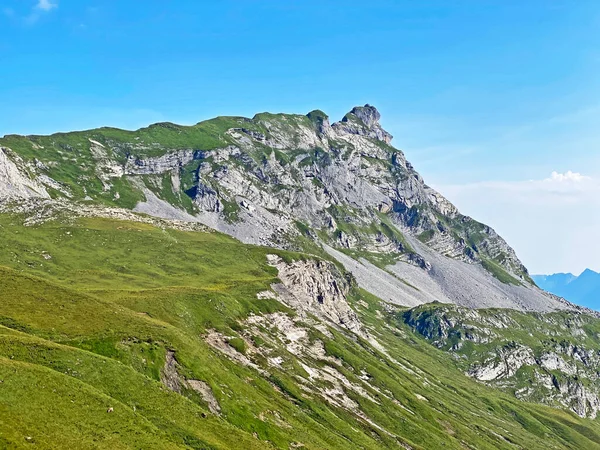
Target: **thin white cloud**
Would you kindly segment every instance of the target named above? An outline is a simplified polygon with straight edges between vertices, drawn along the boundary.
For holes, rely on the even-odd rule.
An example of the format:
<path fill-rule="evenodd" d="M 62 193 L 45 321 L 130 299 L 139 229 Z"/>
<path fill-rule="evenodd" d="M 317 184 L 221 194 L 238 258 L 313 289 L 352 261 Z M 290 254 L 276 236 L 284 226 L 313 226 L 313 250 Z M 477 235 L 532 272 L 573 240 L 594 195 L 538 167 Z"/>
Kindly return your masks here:
<path fill-rule="evenodd" d="M 53 9 L 58 7 L 58 4 L 53 2 L 50 0 L 38 0 L 38 2 L 34 8 L 40 10 L 45 11 L 49 11 Z"/>
<path fill-rule="evenodd" d="M 495 228 L 517 252 L 525 264 L 533 273 L 580 272 L 585 268 L 600 269 L 600 239 L 595 239 L 600 221 L 600 175 L 591 176 L 572 171 L 554 171 L 548 177 L 535 180 L 517 181 L 497 181 L 470 183 L 459 185 L 439 185 L 433 186 L 457 205 L 460 211 Z"/>
<path fill-rule="evenodd" d="M 54 0 L 38 0 L 32 8 L 30 14 L 22 18 L 23 22 L 28 25 L 32 25 L 38 22 L 39 19 L 44 15 L 50 13 L 54 9 L 58 8 L 58 2 Z"/>
<path fill-rule="evenodd" d="M 572 172 L 570 170 L 564 173 L 560 173 L 553 171 L 550 177 L 544 180 L 548 182 L 555 182 L 564 183 L 562 182 L 571 183 L 578 183 L 592 179 L 589 177 L 581 174 L 577 172 Z"/>
<path fill-rule="evenodd" d="M 543 179 L 522 181 L 490 181 L 453 185 L 439 185 L 435 187 L 451 195 L 466 193 L 472 191 L 490 192 L 491 191 L 518 194 L 525 196 L 532 195 L 537 196 L 545 195 L 549 196 L 567 194 L 587 194 L 600 192 L 600 180 L 580 173 L 570 171 L 562 172 L 553 171 L 549 177 Z M 542 200 L 538 196 L 535 200 Z M 516 198 L 517 201 L 523 198 Z"/>

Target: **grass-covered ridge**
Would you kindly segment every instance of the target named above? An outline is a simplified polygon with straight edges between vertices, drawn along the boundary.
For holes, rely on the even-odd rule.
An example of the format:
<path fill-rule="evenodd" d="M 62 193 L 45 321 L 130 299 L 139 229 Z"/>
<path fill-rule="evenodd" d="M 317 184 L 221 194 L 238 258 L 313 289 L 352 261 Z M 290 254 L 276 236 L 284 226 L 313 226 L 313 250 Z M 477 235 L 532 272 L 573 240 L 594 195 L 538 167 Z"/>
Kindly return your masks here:
<path fill-rule="evenodd" d="M 110 182 L 110 189 L 106 187 L 98 176 L 97 169 L 99 159 L 106 159 L 123 166 L 129 157 L 147 158 L 160 156 L 178 150 L 199 150 L 208 151 L 224 147 L 235 142 L 226 132 L 234 128 L 242 128 L 253 131 L 266 131 L 260 125 L 247 118 L 237 117 L 218 117 L 190 126 L 178 125 L 171 123 L 158 123 L 133 131 L 106 127 L 90 130 L 54 134 L 46 136 L 36 135 L 27 136 L 9 135 L 0 138 L 0 147 L 9 148 L 24 160 L 35 164 L 40 171 L 62 185 L 62 191 L 49 189 L 52 196 L 64 196 L 66 191 L 73 199 L 91 198 L 104 204 L 132 208 L 144 197 L 127 177 L 113 177 Z M 101 154 L 92 150 L 93 145 L 99 148 L 98 143 L 101 147 Z"/>
<path fill-rule="evenodd" d="M 366 325 L 388 353 L 388 357 L 366 342 L 336 328 L 308 328 L 311 342 L 321 341 L 329 362 L 290 352 L 271 326 L 250 328 L 246 318 L 283 314 L 296 321 L 294 312 L 274 299 L 256 297 L 278 279 L 275 269 L 267 264 L 266 255 L 276 250 L 244 245 L 218 233 L 185 232 L 138 223 L 89 218 L 68 225 L 57 221 L 25 228 L 20 217 L 1 215 L 0 220 L 0 430 L 0 447 L 16 448 L 34 445 L 38 448 L 300 448 L 400 448 L 403 444 L 415 449 L 476 447 L 481 449 L 512 448 L 515 442 L 525 448 L 599 448 L 600 426 L 565 412 L 527 404 L 470 380 L 452 366 L 448 356 L 409 333 L 390 326 L 381 318 L 389 316 L 379 300 L 354 288 L 349 298 Z M 353 385 L 364 387 L 367 397 L 343 387 L 346 396 L 359 406 L 360 414 L 326 402 L 322 396 L 302 390 L 301 384 L 332 389 L 331 381 L 311 379 L 304 366 L 338 371 Z M 180 379 L 199 380 L 209 386 L 220 408 L 220 415 L 212 414 L 205 398 L 183 386 L 179 394 L 164 387 L 167 354 L 174 355 Z M 251 359 L 257 368 L 244 366 L 224 356 L 206 343 L 209 332 L 226 336 L 232 353 Z M 269 347 L 272 357 L 281 358 L 280 367 L 269 362 L 254 350 Z M 280 252 L 287 261 L 305 256 Z"/>

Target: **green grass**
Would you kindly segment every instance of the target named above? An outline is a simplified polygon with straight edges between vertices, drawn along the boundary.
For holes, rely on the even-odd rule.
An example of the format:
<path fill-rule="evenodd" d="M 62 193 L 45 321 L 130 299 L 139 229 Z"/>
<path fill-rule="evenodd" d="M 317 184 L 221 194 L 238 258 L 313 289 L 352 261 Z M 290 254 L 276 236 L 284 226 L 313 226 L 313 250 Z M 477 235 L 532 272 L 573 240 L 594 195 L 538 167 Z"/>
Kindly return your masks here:
<path fill-rule="evenodd" d="M 228 340 L 228 344 L 240 353 L 245 354 L 246 354 L 247 349 L 247 345 L 243 339 L 236 337 L 235 337 Z"/>
<path fill-rule="evenodd" d="M 520 281 L 511 275 L 504 269 L 498 264 L 490 260 L 484 259 L 482 261 L 482 266 L 496 278 L 502 282 L 506 284 L 521 285 Z"/>
<path fill-rule="evenodd" d="M 222 200 L 223 206 L 223 211 L 225 218 L 229 223 L 233 223 L 239 221 L 239 215 L 240 207 L 235 200 L 232 201 Z"/>
<path fill-rule="evenodd" d="M 400 448 L 402 442 L 416 449 L 442 448 L 461 449 L 467 444 L 478 449 L 513 448 L 503 437 L 528 449 L 569 448 L 600 448 L 600 427 L 597 422 L 580 419 L 569 413 L 523 402 L 468 379 L 447 355 L 408 330 L 400 329 L 376 298 L 354 287 L 349 298 L 372 335 L 387 348 L 388 357 L 360 338 L 329 326 L 330 337 L 310 327 L 311 339 L 322 341 L 328 356 L 340 363 L 292 354 L 269 327 L 250 337 L 243 321 L 250 316 L 279 312 L 294 316 L 293 311 L 275 300 L 256 297 L 278 279 L 275 269 L 267 265 L 266 254 L 277 252 L 287 261 L 309 256 L 242 244 L 219 233 L 184 232 L 137 223 L 100 219 L 82 219 L 70 224 L 55 222 L 25 228 L 19 216 L 0 216 L 0 448 L 175 448 L 218 449 L 287 448 L 302 444 L 308 449 Z M 305 393 L 299 384 L 310 378 L 300 363 L 318 367 L 333 366 L 352 383 L 363 386 L 375 403 L 346 388 L 345 393 L 377 427 L 349 410 L 328 403 L 318 395 Z M 280 369 L 259 358 L 254 360 L 269 376 L 224 357 L 205 342 L 203 337 L 212 329 L 231 337 L 228 344 L 253 359 L 248 343 L 269 348 L 284 360 Z M 160 380 L 167 352 L 174 352 L 180 377 L 207 382 L 221 407 L 221 416 L 212 415 L 200 395 L 183 388 L 181 395 L 165 388 Z M 313 387 L 331 388 L 327 381 L 312 380 Z M 367 384 L 360 380 L 364 372 L 370 376 Z"/>
<path fill-rule="evenodd" d="M 434 236 L 435 234 L 434 230 L 427 230 L 417 235 L 417 239 L 422 242 L 425 243 L 429 242 Z"/>
<path fill-rule="evenodd" d="M 265 131 L 261 125 L 240 117 L 219 117 L 191 126 L 183 126 L 170 123 L 159 123 L 134 131 L 130 131 L 113 128 L 102 128 L 91 130 L 66 133 L 59 133 L 47 136 L 28 136 L 10 135 L 0 138 L 0 146 L 7 147 L 27 161 L 36 160 L 46 165 L 45 173 L 65 187 L 77 199 L 82 199 L 88 196 L 104 204 L 132 208 L 143 198 L 143 194 L 125 178 L 111 178 L 109 183 L 113 186 L 106 191 L 97 173 L 98 163 L 91 150 L 91 139 L 105 146 L 104 150 L 109 158 L 121 164 L 125 163 L 129 155 L 144 158 L 159 156 L 174 150 L 188 149 L 208 151 L 225 147 L 234 141 L 225 132 L 231 128 L 243 128 L 255 131 Z M 169 201 L 174 200 L 174 204 L 191 210 L 189 199 L 173 199 L 168 187 L 164 186 L 159 192 L 166 195 L 161 197 Z M 190 173 L 182 173 L 182 180 L 189 183 Z M 63 196 L 57 191 L 53 191 L 54 196 Z M 114 197 L 118 191 L 119 198 Z"/>

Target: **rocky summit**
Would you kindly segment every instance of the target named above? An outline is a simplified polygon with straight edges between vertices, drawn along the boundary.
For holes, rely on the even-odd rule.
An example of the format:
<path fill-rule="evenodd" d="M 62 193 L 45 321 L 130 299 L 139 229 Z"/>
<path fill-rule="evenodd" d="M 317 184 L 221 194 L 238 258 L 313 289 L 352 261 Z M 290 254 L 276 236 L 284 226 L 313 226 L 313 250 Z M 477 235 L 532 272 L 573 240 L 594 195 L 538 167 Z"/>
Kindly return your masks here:
<path fill-rule="evenodd" d="M 260 113 L 251 118 L 219 117 L 190 126 L 160 123 L 134 131 L 107 128 L 42 136 L 5 135 L 0 144 L 0 447 L 79 448 L 308 448 L 495 449 L 600 448 L 600 382 L 597 371 L 600 354 L 600 322 L 595 313 L 537 288 L 512 248 L 491 227 L 463 214 L 441 194 L 428 186 L 382 126 L 378 110 L 369 104 L 355 107 L 336 123 L 319 109 L 304 115 Z"/>

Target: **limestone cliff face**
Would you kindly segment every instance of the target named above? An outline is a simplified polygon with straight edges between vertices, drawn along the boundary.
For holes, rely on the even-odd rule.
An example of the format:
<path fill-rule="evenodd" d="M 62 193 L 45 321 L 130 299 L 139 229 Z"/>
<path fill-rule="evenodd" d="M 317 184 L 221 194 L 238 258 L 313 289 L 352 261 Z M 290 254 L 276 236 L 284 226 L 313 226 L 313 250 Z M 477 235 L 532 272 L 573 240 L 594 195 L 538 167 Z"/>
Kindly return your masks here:
<path fill-rule="evenodd" d="M 49 198 L 49 195 L 42 183 L 27 176 L 27 169 L 22 159 L 5 148 L 0 147 L 0 201 L 5 201 L 24 198 Z"/>
<path fill-rule="evenodd" d="M 297 311 L 316 315 L 358 334 L 363 330 L 357 315 L 350 307 L 346 298 L 349 291 L 349 284 L 333 264 L 323 261 L 310 260 L 287 263 L 276 255 L 269 255 L 269 263 L 278 269 L 281 283 L 272 287 L 278 293 L 281 300 Z"/>
<path fill-rule="evenodd" d="M 128 161 L 125 173 L 133 175 L 153 175 L 177 170 L 195 160 L 201 161 L 195 174 L 197 187 L 189 192 L 199 209 L 199 214 L 224 212 L 218 203 L 229 202 L 253 214 L 242 214 L 232 233 L 243 239 L 248 233 L 246 228 L 259 222 L 274 235 L 280 234 L 265 211 L 275 211 L 286 222 L 285 233 L 296 232 L 294 224 L 300 219 L 308 226 L 324 230 L 343 247 L 376 252 L 383 245 L 399 254 L 408 253 L 398 240 L 381 233 L 368 232 L 374 222 L 381 222 L 379 215 L 384 214 L 404 232 L 419 236 L 438 252 L 465 261 L 479 262 L 482 257 L 492 259 L 519 278 L 527 278 L 526 270 L 508 245 L 490 228 L 460 214 L 454 206 L 440 194 L 427 186 L 402 153 L 389 145 L 392 138 L 379 124 L 380 114 L 373 106 L 353 108 L 341 121 L 330 125 L 325 115 L 313 111 L 306 116 L 260 115 L 251 120 L 263 133 L 241 127 L 226 130 L 232 145 L 206 152 L 182 150 L 158 157 Z M 265 243 L 281 241 L 275 236 L 256 236 L 254 241 Z M 225 217 L 211 218 L 225 228 Z M 345 229 L 340 222 L 349 222 L 351 230 Z"/>

